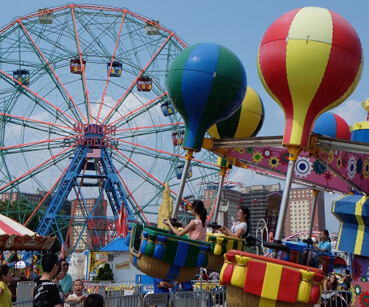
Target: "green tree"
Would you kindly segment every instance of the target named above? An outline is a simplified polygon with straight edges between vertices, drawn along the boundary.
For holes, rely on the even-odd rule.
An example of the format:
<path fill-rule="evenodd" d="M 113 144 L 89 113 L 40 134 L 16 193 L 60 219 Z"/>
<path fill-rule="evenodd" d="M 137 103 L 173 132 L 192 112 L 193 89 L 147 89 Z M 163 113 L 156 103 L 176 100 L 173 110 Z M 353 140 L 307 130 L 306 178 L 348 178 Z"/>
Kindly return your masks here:
<path fill-rule="evenodd" d="M 97 276 L 93 279 L 95 280 L 106 281 L 114 281 L 113 272 L 109 264 L 107 263 L 106 262 L 102 268 L 99 268 Z"/>

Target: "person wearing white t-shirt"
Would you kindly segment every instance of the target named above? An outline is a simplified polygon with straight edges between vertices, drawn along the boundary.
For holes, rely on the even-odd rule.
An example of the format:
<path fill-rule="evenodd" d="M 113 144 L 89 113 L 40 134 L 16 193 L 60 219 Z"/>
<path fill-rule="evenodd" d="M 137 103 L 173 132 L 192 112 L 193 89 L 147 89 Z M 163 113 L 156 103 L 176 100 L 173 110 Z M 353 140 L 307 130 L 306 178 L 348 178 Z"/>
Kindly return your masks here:
<path fill-rule="evenodd" d="M 223 227 L 219 229 L 224 235 L 232 237 L 243 238 L 247 236 L 248 232 L 248 225 L 249 215 L 250 217 L 249 209 L 245 207 L 240 207 L 238 210 L 237 214 L 238 222 L 233 225 L 230 230 L 224 226 Z"/>

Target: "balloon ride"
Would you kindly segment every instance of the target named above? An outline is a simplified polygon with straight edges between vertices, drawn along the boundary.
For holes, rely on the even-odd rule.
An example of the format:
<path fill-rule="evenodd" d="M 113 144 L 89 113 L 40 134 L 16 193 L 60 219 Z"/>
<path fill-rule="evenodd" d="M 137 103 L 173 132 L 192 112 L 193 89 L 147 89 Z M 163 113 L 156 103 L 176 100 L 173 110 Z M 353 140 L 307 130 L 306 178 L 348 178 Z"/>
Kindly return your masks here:
<path fill-rule="evenodd" d="M 281 242 L 283 224 L 286 213 L 289 193 L 294 166 L 299 152 L 308 146 L 310 133 L 315 119 L 322 113 L 339 105 L 351 94 L 360 80 L 363 64 L 363 60 L 360 39 L 352 26 L 341 16 L 327 9 L 316 7 L 306 7 L 289 11 L 275 21 L 266 32 L 260 43 L 257 61 L 259 75 L 264 87 L 271 97 L 280 105 L 284 112 L 286 120 L 283 141 L 284 146 L 288 149 L 290 154 L 288 171 L 286 177 L 286 184 L 282 199 L 280 219 L 278 221 L 275 237 L 276 242 Z"/>
<path fill-rule="evenodd" d="M 170 100 L 185 121 L 185 134 L 182 147 L 187 149 L 186 162 L 180 184 L 180 190 L 177 196 L 176 204 L 172 214 L 172 224 L 175 226 L 181 223 L 175 224 L 190 162 L 193 152 L 200 151 L 205 133 L 212 125 L 231 116 L 241 106 L 246 90 L 246 74 L 243 66 L 239 59 L 229 49 L 216 44 L 205 43 L 192 46 L 181 52 L 174 60 L 170 66 L 167 79 L 168 95 Z M 175 236 L 166 230 L 137 224 L 131 227 L 129 243 L 131 262 L 140 270 L 150 276 L 181 282 L 191 280 L 201 267 L 207 267 L 209 260 L 209 254 L 219 249 L 214 242 L 203 242 Z"/>
<path fill-rule="evenodd" d="M 363 63 L 360 40 L 351 25 L 343 18 L 330 10 L 314 7 L 306 7 L 293 10 L 280 17 L 269 27 L 260 43 L 257 61 L 259 76 L 267 92 L 282 107 L 286 119 L 283 142 L 289 153 L 288 167 L 273 246 L 273 251 L 283 251 L 282 236 L 293 173 L 299 153 L 303 150 L 308 150 L 312 126 L 319 115 L 343 102 L 354 90 L 360 79 Z M 220 278 L 223 284 L 227 286 L 228 303 L 234 306 L 248 305 L 253 306 L 286 306 L 292 304 L 296 306 L 312 306 L 320 301 L 321 293 L 321 285 L 324 278 L 323 270 L 272 258 L 232 250 L 225 254 L 225 259 Z"/>
<path fill-rule="evenodd" d="M 246 92 L 246 73 L 242 64 L 236 55 L 225 47 L 212 43 L 202 43 L 190 47 L 181 52 L 175 59 L 169 69 L 167 80 L 168 95 L 170 100 L 185 121 L 185 134 L 182 147 L 187 149 L 186 162 L 183 173 L 186 174 L 191 160 L 193 152 L 200 151 L 204 136 L 207 130 L 214 124 L 231 116 L 241 105 Z M 176 219 L 184 187 L 186 176 L 182 176 L 180 187 L 172 217 Z"/>
<path fill-rule="evenodd" d="M 241 106 L 234 114 L 225 120 L 213 125 L 208 131 L 210 136 L 217 139 L 229 138 L 234 139 L 252 137 L 256 135 L 261 128 L 264 121 L 265 113 L 264 106 L 260 97 L 254 89 L 249 86 L 248 85 L 246 93 Z M 209 262 L 207 268 L 211 270 L 218 270 L 222 267 L 224 259 L 224 254 L 231 249 L 242 250 L 244 241 L 243 238 L 230 237 L 220 233 L 208 233 L 207 237 L 207 241 L 216 242 L 216 248 L 213 254 L 209 256 Z M 220 205 L 221 195 L 223 188 L 225 175 L 230 166 L 227 160 L 219 157 L 217 165 L 221 168 L 220 169 L 218 188 L 213 219 L 213 223 L 207 224 L 214 229 L 221 227 L 217 223 L 218 214 Z"/>

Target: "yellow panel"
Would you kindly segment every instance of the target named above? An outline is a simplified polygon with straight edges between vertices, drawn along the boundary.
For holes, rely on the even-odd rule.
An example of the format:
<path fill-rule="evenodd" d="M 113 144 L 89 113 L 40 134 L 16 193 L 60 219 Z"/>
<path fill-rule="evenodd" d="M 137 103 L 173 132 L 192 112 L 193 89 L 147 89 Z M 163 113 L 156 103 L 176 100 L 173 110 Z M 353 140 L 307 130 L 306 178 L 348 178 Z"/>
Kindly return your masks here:
<path fill-rule="evenodd" d="M 260 122 L 262 111 L 262 103 L 260 98 L 254 89 L 248 86 L 247 91 L 245 97 L 241 106 L 241 110 L 240 119 L 234 138 L 238 138 L 249 137 L 254 133 Z"/>
<path fill-rule="evenodd" d="M 355 216 L 358 223 L 358 229 L 355 243 L 354 254 L 359 255 L 361 255 L 361 251 L 363 243 L 364 232 L 365 228 L 365 224 L 362 217 L 362 213 L 363 205 L 367 199 L 367 198 L 368 197 L 364 196 L 356 203 L 355 212 Z"/>
<path fill-rule="evenodd" d="M 304 123 L 307 111 L 311 102 L 319 88 L 327 66 L 331 50 L 331 43 L 333 34 L 332 19 L 328 10 L 314 7 L 300 9 L 292 22 L 288 36 L 286 55 L 287 77 L 294 108 L 294 118 L 292 131 L 296 132 L 291 137 L 290 144 L 300 144 L 302 129 L 304 128 L 298 123 Z"/>
<path fill-rule="evenodd" d="M 310 41 L 312 40 L 326 43 L 331 44 L 332 40 L 333 32 L 333 25 L 332 18 L 330 13 L 327 9 L 316 7 L 305 7 L 298 11 L 293 20 L 291 24 L 290 29 L 288 36 L 289 39 L 301 39 L 305 41 L 308 39 Z"/>
<path fill-rule="evenodd" d="M 212 138 L 220 139 L 220 136 L 218 132 L 216 124 L 214 125 L 207 130 L 209 131 L 207 131 Z"/>
<path fill-rule="evenodd" d="M 283 266 L 278 264 L 271 263 L 267 263 L 267 266 L 264 278 L 264 281 L 262 290 L 261 297 L 266 298 L 272 300 L 277 300 L 278 295 L 281 276 L 282 274 Z"/>

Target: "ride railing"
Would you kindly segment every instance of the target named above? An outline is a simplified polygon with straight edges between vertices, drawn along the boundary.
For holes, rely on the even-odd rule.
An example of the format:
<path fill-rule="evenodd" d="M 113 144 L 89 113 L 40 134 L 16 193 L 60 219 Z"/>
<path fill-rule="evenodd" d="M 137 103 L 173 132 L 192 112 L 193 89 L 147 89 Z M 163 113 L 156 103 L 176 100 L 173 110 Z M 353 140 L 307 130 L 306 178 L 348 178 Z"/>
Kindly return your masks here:
<path fill-rule="evenodd" d="M 316 306 L 327 307 L 346 307 L 351 306 L 350 303 L 352 294 L 351 291 L 347 290 L 329 290 L 327 291 L 323 291 L 321 298 L 320 305 L 316 305 Z"/>

